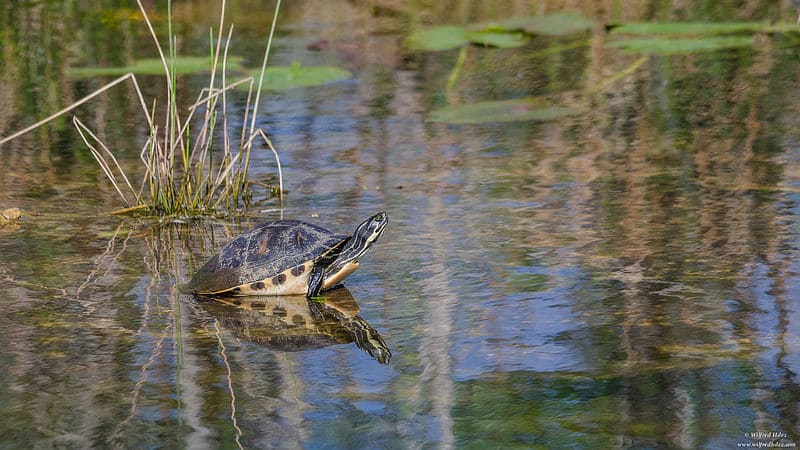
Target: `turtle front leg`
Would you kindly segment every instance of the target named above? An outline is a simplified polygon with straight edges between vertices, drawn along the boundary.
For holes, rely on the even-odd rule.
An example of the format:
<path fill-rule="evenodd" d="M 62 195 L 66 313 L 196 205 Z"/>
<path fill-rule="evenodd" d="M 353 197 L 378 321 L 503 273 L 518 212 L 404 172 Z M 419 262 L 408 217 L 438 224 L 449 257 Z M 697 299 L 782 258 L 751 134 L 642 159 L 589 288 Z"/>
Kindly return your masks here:
<path fill-rule="evenodd" d="M 313 268 L 309 277 L 308 286 L 307 297 L 311 298 L 319 295 L 323 285 L 324 275 L 324 268 L 316 264 Z"/>

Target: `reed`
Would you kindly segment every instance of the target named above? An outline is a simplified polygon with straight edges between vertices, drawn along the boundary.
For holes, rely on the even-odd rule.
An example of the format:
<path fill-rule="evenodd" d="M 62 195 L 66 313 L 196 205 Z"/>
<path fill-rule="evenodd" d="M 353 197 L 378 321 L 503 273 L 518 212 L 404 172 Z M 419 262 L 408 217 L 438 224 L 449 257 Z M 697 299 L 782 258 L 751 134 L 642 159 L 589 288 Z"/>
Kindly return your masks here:
<path fill-rule="evenodd" d="M 201 215 L 242 208 L 251 192 L 248 170 L 254 145 L 260 141 L 274 154 L 279 184 L 277 192 L 282 206 L 283 202 L 283 177 L 278 153 L 266 133 L 255 126 L 262 85 L 281 2 L 277 2 L 257 84 L 253 76 L 228 84 L 226 73 L 229 46 L 234 26 L 228 27 L 227 38 L 223 42 L 226 2 L 222 1 L 216 41 L 212 30 L 209 37 L 210 45 L 211 74 L 208 87 L 202 90 L 193 104 L 185 111 L 179 110 L 175 62 L 177 57 L 176 40 L 172 33 L 171 0 L 168 0 L 168 46 L 165 53 L 141 0 L 136 1 L 157 49 L 166 81 L 166 99 L 161 102 L 165 118 L 162 127 L 154 121 L 160 103 L 154 99 L 149 109 L 133 72 L 118 78 L 60 111 L 37 123 L 1 140 L 1 144 L 63 115 L 123 82 L 130 81 L 133 85 L 149 129 L 148 136 L 139 154 L 145 171 L 137 189 L 125 173 L 112 152 L 79 118 L 73 116 L 73 123 L 81 138 L 119 195 L 126 208 L 114 212 L 123 213 L 144 210 L 154 214 L 173 216 Z M 231 89 L 245 83 L 249 85 L 243 123 L 237 139 L 229 138 L 227 96 Z M 221 142 L 214 141 L 221 134 Z"/>

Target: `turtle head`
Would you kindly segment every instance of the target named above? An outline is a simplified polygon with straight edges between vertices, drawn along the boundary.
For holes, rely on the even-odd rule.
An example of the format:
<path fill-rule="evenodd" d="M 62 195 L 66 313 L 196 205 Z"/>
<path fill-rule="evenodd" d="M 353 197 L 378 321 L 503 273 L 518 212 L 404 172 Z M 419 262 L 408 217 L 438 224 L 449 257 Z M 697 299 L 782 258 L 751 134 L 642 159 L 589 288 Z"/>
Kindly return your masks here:
<path fill-rule="evenodd" d="M 363 243 L 354 243 L 353 247 L 363 247 L 358 254 L 358 257 L 365 252 L 383 233 L 388 223 L 388 215 L 383 210 L 367 219 L 358 226 L 353 234 L 352 239 L 358 241 L 363 241 Z"/>
<path fill-rule="evenodd" d="M 330 266 L 325 269 L 324 283 L 322 289 L 328 289 L 337 285 L 350 274 L 358 268 L 358 260 L 372 245 L 383 233 L 388 223 L 388 215 L 383 211 L 368 218 L 357 227 L 351 237 L 347 240 L 335 261 Z"/>
<path fill-rule="evenodd" d="M 350 239 L 342 250 L 337 259 L 336 263 L 357 262 L 358 258 L 364 254 L 371 246 L 383 233 L 388 223 L 388 215 L 383 211 L 370 217 L 359 225 L 354 232 Z"/>

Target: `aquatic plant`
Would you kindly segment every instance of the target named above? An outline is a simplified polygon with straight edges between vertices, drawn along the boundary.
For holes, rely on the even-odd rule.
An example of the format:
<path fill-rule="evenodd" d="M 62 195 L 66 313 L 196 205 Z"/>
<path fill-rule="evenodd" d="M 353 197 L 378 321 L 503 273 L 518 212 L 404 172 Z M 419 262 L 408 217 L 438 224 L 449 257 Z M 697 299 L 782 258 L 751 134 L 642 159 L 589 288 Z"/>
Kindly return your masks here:
<path fill-rule="evenodd" d="M 71 67 L 66 69 L 66 74 L 75 78 L 82 78 L 86 77 L 124 75 L 130 73 L 137 75 L 159 75 L 165 72 L 161 58 L 146 58 L 138 59 L 127 65 L 118 66 Z M 185 56 L 177 56 L 169 62 L 174 68 L 176 74 L 184 74 L 205 73 L 210 71 L 210 66 L 213 61 L 213 54 L 211 57 Z M 243 58 L 239 56 L 228 56 L 225 69 L 229 70 L 242 71 L 241 64 Z"/>
<path fill-rule="evenodd" d="M 625 52 L 650 55 L 688 55 L 721 50 L 752 47 L 756 42 L 754 35 L 761 33 L 798 33 L 797 23 L 729 22 L 631 22 L 633 23 L 615 24 L 608 27 L 613 38 L 607 43 L 611 47 L 618 48 Z"/>
<path fill-rule="evenodd" d="M 757 41 L 753 36 L 760 33 L 799 33 L 798 24 L 750 22 L 639 22 L 607 24 L 602 28 L 607 46 L 639 57 L 620 70 L 587 86 L 582 93 L 572 92 L 573 100 L 567 104 L 555 104 L 559 99 L 528 97 L 464 102 L 453 95 L 459 77 L 467 59 L 467 52 L 483 52 L 482 46 L 500 49 L 519 47 L 531 43 L 529 36 L 538 35 L 558 38 L 551 46 L 528 50 L 528 58 L 546 57 L 591 44 L 585 35 L 598 27 L 592 20 L 576 14 L 558 13 L 541 16 L 523 16 L 500 20 L 480 22 L 463 25 L 443 25 L 417 29 L 411 32 L 404 42 L 406 49 L 415 52 L 430 52 L 460 49 L 445 86 L 444 97 L 449 104 L 429 112 L 425 121 L 452 124 L 480 124 L 501 122 L 558 120 L 566 117 L 579 115 L 591 109 L 586 99 L 604 92 L 613 84 L 635 72 L 652 56 L 691 55 L 732 49 L 751 48 Z M 570 92 L 565 92 L 560 97 L 570 97 Z"/>
<path fill-rule="evenodd" d="M 560 13 L 541 16 L 519 17 L 499 21 L 483 22 L 463 26 L 459 25 L 447 25 L 415 30 L 408 37 L 405 42 L 406 47 L 414 51 L 437 51 L 454 49 L 470 44 L 482 46 L 502 48 L 511 48 L 523 46 L 529 42 L 527 35 L 561 36 L 589 31 L 593 25 L 592 21 L 579 15 L 573 14 Z"/>
<path fill-rule="evenodd" d="M 123 82 L 130 81 L 133 85 L 149 129 L 148 136 L 139 155 L 146 171 L 137 190 L 109 148 L 77 117 L 73 117 L 73 125 L 126 206 L 120 213 L 145 210 L 156 215 L 183 216 L 214 213 L 222 209 L 240 208 L 250 195 L 249 164 L 253 147 L 259 139 L 272 151 L 276 161 L 279 185 L 276 191 L 282 204 L 283 182 L 279 156 L 267 135 L 255 126 L 262 87 L 281 0 L 277 1 L 260 71 L 255 75 L 228 84 L 226 73 L 230 63 L 238 67 L 239 60 L 228 55 L 233 26 L 229 27 L 227 38 L 223 40 L 226 2 L 222 1 L 217 36 L 210 35 L 210 54 L 208 58 L 178 58 L 172 28 L 172 2 L 168 0 L 167 28 L 169 43 L 165 54 L 141 0 L 136 1 L 160 57 L 128 68 L 128 72 L 66 108 L 31 126 L 3 139 L 0 144 L 40 126 L 74 109 Z M 178 67 L 189 61 L 194 71 L 204 59 L 210 70 L 209 86 L 203 89 L 186 113 L 178 110 L 176 74 L 185 70 Z M 133 71 L 143 64 L 149 74 L 157 67 L 166 78 L 167 98 L 160 103 L 156 100 L 148 107 Z M 227 92 L 243 85 L 249 91 L 238 141 L 229 138 Z M 158 106 L 163 104 L 165 123 L 161 127 L 154 120 Z M 90 75 L 91 71 L 78 71 L 74 75 Z M 221 147 L 221 158 L 213 160 Z M 216 43 L 226 42 L 224 47 Z M 220 87 L 216 87 L 219 76 Z"/>
<path fill-rule="evenodd" d="M 477 124 L 497 122 L 505 122 L 534 120 L 541 121 L 556 120 L 571 116 L 578 115 L 586 111 L 581 107 L 552 105 L 543 99 L 529 97 L 519 99 L 488 101 L 457 105 L 450 105 L 433 111 L 427 116 L 426 121 L 456 124 Z"/>

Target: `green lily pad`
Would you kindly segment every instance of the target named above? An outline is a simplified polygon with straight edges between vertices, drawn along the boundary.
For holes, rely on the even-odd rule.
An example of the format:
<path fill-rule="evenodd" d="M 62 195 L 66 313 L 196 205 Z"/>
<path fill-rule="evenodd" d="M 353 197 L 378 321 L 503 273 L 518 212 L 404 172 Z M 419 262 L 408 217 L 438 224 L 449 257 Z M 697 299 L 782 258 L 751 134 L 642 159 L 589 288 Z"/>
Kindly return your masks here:
<path fill-rule="evenodd" d="M 524 98 L 520 99 L 497 101 L 487 101 L 469 104 L 449 106 L 431 112 L 426 119 L 429 122 L 433 122 L 457 124 L 476 124 L 498 122 L 527 121 L 532 120 L 543 121 L 559 119 L 579 114 L 583 112 L 581 108 L 551 105 L 541 99 L 533 98 Z"/>
<path fill-rule="evenodd" d="M 611 32 L 615 34 L 644 35 L 695 36 L 707 36 L 725 34 L 754 33 L 761 32 L 785 32 L 789 31 L 800 32 L 800 25 L 784 23 L 772 24 L 753 22 L 645 22 L 643 23 L 629 23 L 613 28 Z"/>
<path fill-rule="evenodd" d="M 626 52 L 667 55 L 680 54 L 688 54 L 715 51 L 723 49 L 747 47 L 751 46 L 753 42 L 752 37 L 748 36 L 724 36 L 720 37 L 696 38 L 697 39 L 686 38 L 642 38 L 628 39 L 615 41 L 610 43 L 611 46 L 619 48 Z"/>
<path fill-rule="evenodd" d="M 162 75 L 165 73 L 162 61 L 158 58 L 150 58 L 133 61 L 132 65 L 112 67 L 78 67 L 68 68 L 66 72 L 69 76 L 78 77 L 107 76 L 114 76 L 132 73 L 139 75 Z M 175 73 L 182 74 L 201 73 L 210 72 L 212 67 L 213 61 L 210 57 L 177 57 L 174 61 Z M 229 56 L 227 60 L 227 70 L 232 71 L 236 71 L 241 70 L 241 64 L 242 58 L 237 56 L 231 57 Z M 221 60 L 219 66 L 221 69 Z"/>
<path fill-rule="evenodd" d="M 426 51 L 440 51 L 458 48 L 470 43 L 480 45 L 502 48 L 510 48 L 522 46 L 528 41 L 524 34 L 490 30 L 484 30 L 468 31 L 465 27 L 448 25 L 412 32 L 405 41 L 406 46 L 411 50 Z"/>
<path fill-rule="evenodd" d="M 502 48 L 512 48 L 519 47 L 527 43 L 528 39 L 521 33 L 513 33 L 490 31 L 479 31 L 477 32 L 467 32 L 466 35 L 470 43 L 487 46 Z"/>
<path fill-rule="evenodd" d="M 466 45 L 469 41 L 466 30 L 462 27 L 458 26 L 441 26 L 428 29 L 415 31 L 410 34 L 405 41 L 406 46 L 411 50 L 428 51 L 437 51 L 454 49 Z"/>
<path fill-rule="evenodd" d="M 295 62 L 290 66 L 271 66 L 266 68 L 264 78 L 263 89 L 274 90 L 284 90 L 293 88 L 317 86 L 349 79 L 353 76 L 349 71 L 337 67 L 329 66 L 302 66 L 299 62 Z M 257 82 L 260 70 L 257 70 L 252 72 L 254 78 Z M 242 85 L 243 89 L 247 89 L 247 85 Z"/>
<path fill-rule="evenodd" d="M 486 22 L 477 24 L 472 28 L 487 30 L 522 31 L 531 34 L 536 34 L 552 36 L 559 36 L 582 32 L 589 30 L 593 27 L 594 23 L 589 19 L 577 14 L 559 13 L 550 15 L 519 17 L 498 21 Z"/>

